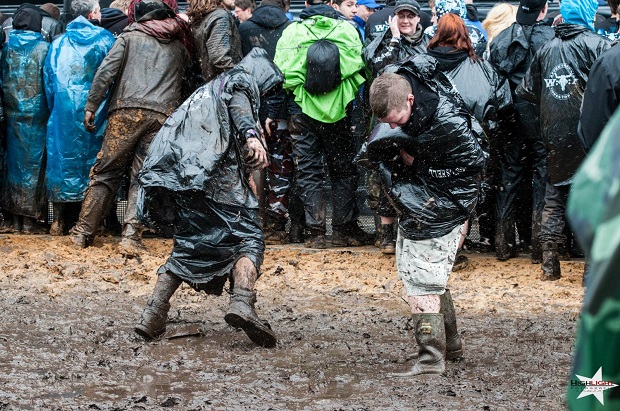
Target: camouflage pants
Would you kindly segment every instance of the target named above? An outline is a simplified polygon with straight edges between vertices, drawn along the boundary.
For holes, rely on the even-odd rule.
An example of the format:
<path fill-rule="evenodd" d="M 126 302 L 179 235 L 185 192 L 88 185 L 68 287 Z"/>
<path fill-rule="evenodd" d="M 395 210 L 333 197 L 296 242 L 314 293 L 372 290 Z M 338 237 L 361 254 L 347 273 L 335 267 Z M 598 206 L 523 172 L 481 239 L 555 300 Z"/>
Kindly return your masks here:
<path fill-rule="evenodd" d="M 402 230 L 398 230 L 396 246 L 396 258 L 398 274 L 403 283 L 408 296 L 429 295 L 434 294 L 439 295 L 444 293 L 454 262 L 464 225 L 459 225 L 446 235 L 441 237 L 422 240 L 409 240 L 404 237 Z"/>

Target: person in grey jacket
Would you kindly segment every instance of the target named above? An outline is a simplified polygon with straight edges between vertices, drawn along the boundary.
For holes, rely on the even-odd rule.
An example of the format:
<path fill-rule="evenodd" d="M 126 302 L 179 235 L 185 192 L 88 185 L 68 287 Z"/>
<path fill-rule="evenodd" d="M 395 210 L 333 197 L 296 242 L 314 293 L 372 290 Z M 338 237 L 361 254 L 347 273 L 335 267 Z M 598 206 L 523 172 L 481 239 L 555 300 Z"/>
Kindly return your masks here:
<path fill-rule="evenodd" d="M 195 47 L 198 57 L 204 83 L 208 82 L 221 73 L 235 66 L 243 57 L 242 52 L 241 37 L 230 10 L 235 9 L 234 0 L 191 0 L 188 11 Z"/>
<path fill-rule="evenodd" d="M 91 244 L 103 217 L 111 206 L 127 165 L 131 163 L 131 179 L 121 241 L 118 251 L 127 256 L 137 256 L 144 249 L 141 241 L 142 227 L 136 215 L 137 175 L 141 168 L 151 141 L 166 119 L 183 102 L 186 74 L 190 66 L 190 53 L 181 41 L 183 26 L 177 19 L 174 10 L 159 0 L 143 0 L 135 5 L 136 22 L 129 26 L 117 40 L 97 71 L 91 87 L 85 109 L 84 124 L 87 130 L 93 127 L 96 110 L 110 89 L 108 122 L 102 147 L 91 170 L 89 187 L 86 191 L 78 223 L 72 230 L 74 244 L 80 248 L 85 248 Z"/>

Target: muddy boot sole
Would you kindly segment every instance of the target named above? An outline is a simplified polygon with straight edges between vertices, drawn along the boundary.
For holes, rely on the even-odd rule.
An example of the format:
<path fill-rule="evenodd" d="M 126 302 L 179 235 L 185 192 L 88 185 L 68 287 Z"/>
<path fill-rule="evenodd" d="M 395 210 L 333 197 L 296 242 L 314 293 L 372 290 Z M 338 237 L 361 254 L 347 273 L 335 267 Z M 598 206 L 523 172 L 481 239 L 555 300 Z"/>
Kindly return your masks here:
<path fill-rule="evenodd" d="M 160 330 L 154 332 L 144 325 L 140 324 L 139 324 L 134 327 L 134 331 L 140 336 L 144 338 L 145 340 L 149 341 L 159 339 L 165 332 L 166 330 L 165 326 L 162 330 Z"/>
<path fill-rule="evenodd" d="M 265 323 L 259 323 L 243 317 L 235 313 L 227 313 L 224 318 L 227 323 L 233 327 L 238 329 L 242 329 L 250 339 L 256 344 L 263 347 L 271 348 L 276 346 L 277 340 L 269 325 Z"/>

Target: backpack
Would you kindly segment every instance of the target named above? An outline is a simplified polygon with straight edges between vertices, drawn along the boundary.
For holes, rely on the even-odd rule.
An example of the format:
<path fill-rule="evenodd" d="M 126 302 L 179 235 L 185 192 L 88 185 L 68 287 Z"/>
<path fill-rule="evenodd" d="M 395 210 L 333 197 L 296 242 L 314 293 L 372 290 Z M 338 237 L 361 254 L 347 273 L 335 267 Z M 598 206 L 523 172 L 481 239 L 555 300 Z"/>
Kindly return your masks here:
<path fill-rule="evenodd" d="M 306 58 L 306 78 L 304 83 L 304 87 L 306 91 L 312 94 L 322 94 L 327 93 L 337 88 L 342 83 L 342 75 L 340 65 L 340 53 L 338 47 L 327 38 L 335 29 L 340 22 L 323 38 L 319 39 L 311 30 L 307 29 L 317 40 L 308 48 Z"/>

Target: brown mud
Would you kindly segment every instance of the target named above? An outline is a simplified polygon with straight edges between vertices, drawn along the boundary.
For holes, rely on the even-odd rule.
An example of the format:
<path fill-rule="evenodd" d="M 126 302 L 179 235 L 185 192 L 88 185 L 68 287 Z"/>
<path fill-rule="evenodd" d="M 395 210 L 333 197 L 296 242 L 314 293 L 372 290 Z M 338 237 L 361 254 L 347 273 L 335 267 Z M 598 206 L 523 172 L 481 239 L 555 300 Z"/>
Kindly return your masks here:
<path fill-rule="evenodd" d="M 562 410 L 583 291 L 581 284 L 583 261 L 562 262 L 563 278 L 555 283 L 538 281 L 539 267 L 524 257 L 499 263 L 490 255 L 470 254 L 470 268 L 453 274 L 450 280 L 464 346 L 464 361 L 448 364 L 445 375 L 405 379 L 389 378 L 388 373 L 408 369 L 407 355 L 415 349 L 402 287 L 396 275 L 393 257 L 381 255 L 375 248 L 336 248 L 318 251 L 286 246 L 268 248 L 258 285 L 258 312 L 277 332 L 280 340 L 276 349 L 256 348 L 244 334 L 229 327 L 223 319 L 229 298 L 201 295 L 184 285 L 173 298 L 166 339 L 147 343 L 134 334 L 132 327 L 155 283 L 155 271 L 170 253 L 171 240 L 147 239 L 148 257 L 126 260 L 117 253 L 118 238 L 97 238 L 93 248 L 73 250 L 67 237 L 0 235 L 0 410 L 48 409 L 141 410 L 161 409 L 202 410 Z"/>

